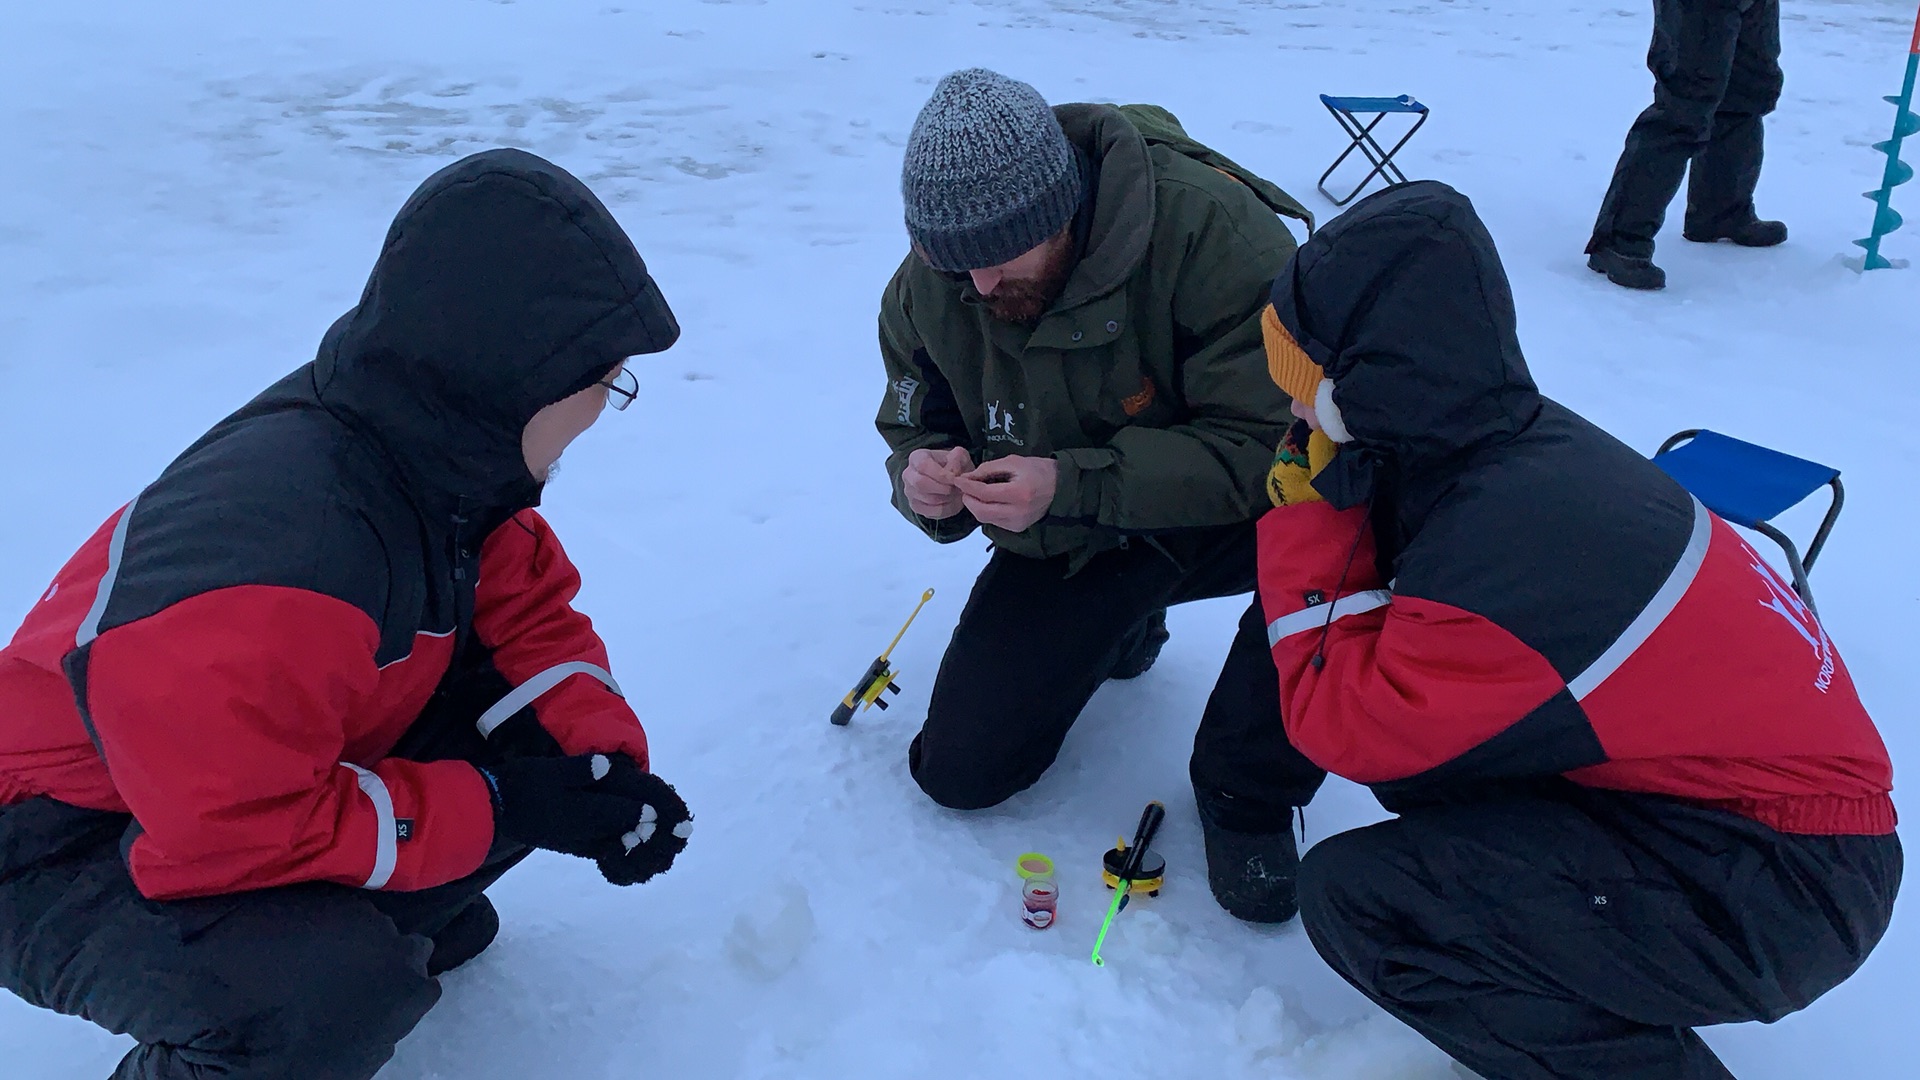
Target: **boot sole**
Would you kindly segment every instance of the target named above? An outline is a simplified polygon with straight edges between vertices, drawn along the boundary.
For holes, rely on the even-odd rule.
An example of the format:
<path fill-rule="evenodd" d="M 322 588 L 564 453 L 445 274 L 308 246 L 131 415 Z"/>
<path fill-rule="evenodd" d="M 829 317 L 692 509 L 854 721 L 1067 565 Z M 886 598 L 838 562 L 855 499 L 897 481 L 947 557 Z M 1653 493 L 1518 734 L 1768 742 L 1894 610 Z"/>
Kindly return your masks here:
<path fill-rule="evenodd" d="M 1786 238 L 1777 241 L 1755 242 L 1743 242 L 1731 236 L 1702 237 L 1683 234 L 1683 239 L 1696 244 L 1712 245 L 1724 242 L 1750 249 L 1762 249 L 1780 246 L 1786 242 Z"/>

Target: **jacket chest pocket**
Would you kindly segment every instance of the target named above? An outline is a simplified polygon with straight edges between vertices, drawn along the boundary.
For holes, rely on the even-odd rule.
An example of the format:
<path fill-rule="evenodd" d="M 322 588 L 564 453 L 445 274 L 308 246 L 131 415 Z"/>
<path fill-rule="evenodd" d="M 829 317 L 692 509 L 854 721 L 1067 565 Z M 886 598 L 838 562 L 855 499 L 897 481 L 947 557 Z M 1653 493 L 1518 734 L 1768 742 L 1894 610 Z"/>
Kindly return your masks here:
<path fill-rule="evenodd" d="M 1146 362 L 1140 338 L 1124 334 L 1108 344 L 1069 355 L 1064 359 L 1073 375 L 1073 395 L 1089 437 L 1103 444 L 1122 428 L 1134 426 L 1161 428 L 1179 422 L 1183 415 L 1177 387 L 1170 385 L 1167 373 Z"/>

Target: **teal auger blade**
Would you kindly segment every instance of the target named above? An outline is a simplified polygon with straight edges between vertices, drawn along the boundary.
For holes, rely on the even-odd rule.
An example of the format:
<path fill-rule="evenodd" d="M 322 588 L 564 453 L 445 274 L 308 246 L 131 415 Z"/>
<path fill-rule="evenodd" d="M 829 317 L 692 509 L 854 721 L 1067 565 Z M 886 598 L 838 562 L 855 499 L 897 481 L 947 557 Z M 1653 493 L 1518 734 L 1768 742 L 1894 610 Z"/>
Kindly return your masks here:
<path fill-rule="evenodd" d="M 1875 148 L 1890 156 L 1881 191 L 1902 185 L 1910 181 L 1914 175 L 1913 167 L 1897 157 L 1892 156 L 1897 149 L 1892 142 L 1875 144 Z M 1869 198 L 1878 199 L 1880 191 L 1868 193 Z"/>
<path fill-rule="evenodd" d="M 1894 164 L 1905 166 L 1904 162 L 1895 157 L 1901 150 L 1904 139 L 1891 139 L 1872 144 L 1872 149 L 1890 157 L 1894 157 Z M 1908 167 L 1908 175 L 1911 176 L 1911 169 Z"/>

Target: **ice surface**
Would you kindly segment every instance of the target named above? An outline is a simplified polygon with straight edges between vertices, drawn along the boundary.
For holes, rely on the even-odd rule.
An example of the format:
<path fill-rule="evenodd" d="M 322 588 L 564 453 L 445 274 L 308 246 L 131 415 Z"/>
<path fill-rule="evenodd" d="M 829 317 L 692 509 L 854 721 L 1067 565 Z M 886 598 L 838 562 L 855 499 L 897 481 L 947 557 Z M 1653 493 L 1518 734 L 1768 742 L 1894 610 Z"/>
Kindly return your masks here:
<path fill-rule="evenodd" d="M 904 751 L 984 545 L 932 546 L 891 510 L 872 418 L 884 390 L 873 337 L 878 293 L 904 251 L 896 181 L 902 143 L 934 79 L 978 63 L 1030 80 L 1052 99 L 1160 102 L 1204 139 L 1328 213 L 1312 184 L 1342 141 L 1315 94 L 1416 94 L 1434 117 L 1401 156 L 1411 175 L 1446 179 L 1474 197 L 1507 258 L 1529 359 L 1545 390 L 1647 451 L 1676 429 L 1705 425 L 1840 466 L 1849 506 L 1812 580 L 1831 629 L 1894 751 L 1900 778 L 1920 756 L 1915 467 L 1920 458 L 1920 277 L 1847 269 L 1878 181 L 1913 0 L 1799 0 L 1785 6 L 1787 92 L 1773 120 L 1759 205 L 1794 228 L 1785 248 L 1762 252 L 1661 241 L 1670 290 L 1632 295 L 1586 271 L 1580 251 L 1627 126 L 1649 98 L 1645 1 L 873 0 L 594 0 L 163 4 L 78 0 L 8 6 L 0 41 L 0 101 L 7 102 L 0 194 L 0 628 L 14 625 L 77 543 L 206 427 L 311 353 L 326 325 L 355 301 L 392 213 L 423 176 L 460 153 L 500 144 L 534 148 L 585 177 L 632 232 L 686 329 L 679 346 L 636 367 L 642 398 L 575 447 L 545 509 L 587 578 L 583 597 L 650 732 L 657 767 L 699 814 L 700 828 L 676 869 L 646 886 L 617 891 L 577 859 L 534 857 L 494 888 L 504 927 L 490 952 L 446 979 L 443 1001 L 403 1045 L 382 1079 L 1108 1076 L 1115 1061 L 1150 1055 L 1154 1077 L 1453 1080 L 1445 1059 L 1333 977 L 1297 930 L 1241 926 L 1212 904 L 1184 768 L 1194 726 L 1241 607 L 1228 601 L 1179 608 L 1153 673 L 1100 691 L 1048 777 L 1003 808 L 969 817 L 931 807 L 905 774 Z M 1747 1080 L 1914 1076 L 1920 924 L 1906 910 L 1855 980 L 1783 1023 L 1707 1033 Z M 127 1041 L 0 996 L 4 1076 L 64 1080 L 106 1076 Z M 1123 912 L 1102 971 L 1086 961 L 1105 900 L 1097 859 L 1151 798 L 1166 800 L 1167 890 Z M 940 594 L 895 654 L 904 691 L 894 708 L 833 729 L 826 715 L 928 585 Z M 1060 921 L 1046 932 L 1023 927 L 1013 858 L 1034 849 L 1059 863 Z M 1332 783 L 1307 811 L 1310 840 L 1378 818 L 1364 791 Z M 1920 230 L 1887 237 L 1889 257 L 1915 258 Z M 1920 188 L 1901 188 L 1895 203 L 1918 221 Z"/>
<path fill-rule="evenodd" d="M 760 977 L 775 978 L 786 973 L 803 960 L 817 937 L 817 925 L 805 888 L 797 882 L 787 882 L 759 894 L 736 917 L 726 942 L 727 951 L 734 964 L 743 971 Z"/>

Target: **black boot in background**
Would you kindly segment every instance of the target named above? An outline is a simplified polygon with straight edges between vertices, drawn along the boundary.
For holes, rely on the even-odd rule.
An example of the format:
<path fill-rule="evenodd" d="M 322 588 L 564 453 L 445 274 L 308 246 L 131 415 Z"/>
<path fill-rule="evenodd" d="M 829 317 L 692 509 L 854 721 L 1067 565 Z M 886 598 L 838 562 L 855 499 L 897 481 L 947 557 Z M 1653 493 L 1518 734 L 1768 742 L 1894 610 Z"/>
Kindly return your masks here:
<path fill-rule="evenodd" d="M 1109 676 L 1110 679 L 1129 680 L 1144 674 L 1152 667 L 1170 635 L 1166 627 L 1166 609 L 1162 608 L 1153 613 L 1137 628 L 1124 649 Z"/>
<path fill-rule="evenodd" d="M 1788 237 L 1787 225 L 1780 221 L 1761 219 L 1756 217 L 1728 224 L 1697 228 L 1690 225 L 1683 230 L 1683 237 L 1689 241 L 1699 243 L 1716 243 L 1722 240 L 1728 240 L 1739 246 L 1756 248 L 1776 246 L 1785 242 Z"/>
<path fill-rule="evenodd" d="M 1665 289 L 1666 273 L 1648 258 L 1638 258 L 1621 254 L 1609 248 L 1598 248 L 1589 252 L 1588 268 L 1604 275 L 1613 283 L 1627 288 L 1648 291 Z"/>
<path fill-rule="evenodd" d="M 426 966 L 429 977 L 437 977 L 461 966 L 479 955 L 494 941 L 500 926 L 498 914 L 490 900 L 483 894 L 468 904 L 444 927 L 431 937 L 434 948 Z"/>
<path fill-rule="evenodd" d="M 1293 808 L 1283 808 L 1279 816 L 1267 809 L 1255 810 L 1229 795 L 1196 789 L 1196 802 L 1202 824 L 1209 883 L 1216 900 L 1230 914 L 1249 923 L 1282 923 L 1297 915 L 1298 848 L 1292 830 Z"/>

